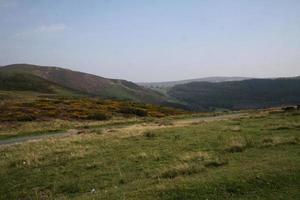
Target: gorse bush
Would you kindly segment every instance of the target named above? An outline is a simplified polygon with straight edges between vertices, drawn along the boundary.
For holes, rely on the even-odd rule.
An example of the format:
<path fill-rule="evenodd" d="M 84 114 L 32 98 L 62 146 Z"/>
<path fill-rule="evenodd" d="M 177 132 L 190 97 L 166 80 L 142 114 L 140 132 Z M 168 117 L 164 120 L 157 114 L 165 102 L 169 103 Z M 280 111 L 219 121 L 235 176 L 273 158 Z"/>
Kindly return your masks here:
<path fill-rule="evenodd" d="M 51 98 L 47 97 L 39 97 L 27 102 L 17 101 L 7 101 L 0 105 L 0 121 L 21 121 L 44 120 L 48 120 L 49 118 L 62 119 L 98 120 L 107 120 L 114 116 L 124 116 L 128 117 L 133 116 L 143 117 L 147 116 L 152 117 L 160 117 L 188 113 L 185 111 L 169 108 L 160 109 L 163 107 L 145 104 L 113 100 L 102 100 L 98 98 L 61 98 L 53 96 Z"/>

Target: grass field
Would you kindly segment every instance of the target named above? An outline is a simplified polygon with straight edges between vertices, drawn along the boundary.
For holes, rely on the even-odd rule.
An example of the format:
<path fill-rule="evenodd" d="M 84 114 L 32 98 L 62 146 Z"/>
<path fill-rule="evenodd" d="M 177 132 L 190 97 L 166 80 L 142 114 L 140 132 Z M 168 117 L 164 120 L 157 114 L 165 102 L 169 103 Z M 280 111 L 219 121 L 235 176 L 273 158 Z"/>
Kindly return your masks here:
<path fill-rule="evenodd" d="M 72 121 L 62 120 L 2 123 L 0 127 L 0 131 L 2 140 L 12 137 L 18 137 L 35 133 L 45 133 L 51 130 L 67 130 L 72 128 L 83 129 L 84 133 L 58 138 L 50 138 L 13 145 L 0 145 L 0 199 L 179 199 L 300 199 L 300 111 L 258 110 L 225 115 L 209 116 L 195 115 L 191 117 L 187 115 L 157 119 L 142 118 L 116 119 L 105 121 Z"/>

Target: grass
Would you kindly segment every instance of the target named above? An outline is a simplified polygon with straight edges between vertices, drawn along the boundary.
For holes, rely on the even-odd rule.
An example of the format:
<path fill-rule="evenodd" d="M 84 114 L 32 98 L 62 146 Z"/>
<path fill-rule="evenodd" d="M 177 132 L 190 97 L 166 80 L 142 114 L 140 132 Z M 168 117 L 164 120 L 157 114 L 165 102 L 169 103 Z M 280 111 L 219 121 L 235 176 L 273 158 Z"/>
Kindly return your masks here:
<path fill-rule="evenodd" d="M 114 127 L 113 122 L 67 122 L 65 126 L 72 126 L 85 127 L 86 134 L 77 135 L 61 138 L 55 138 L 9 146 L 0 146 L 0 199 L 149 199 L 299 199 L 300 161 L 299 129 L 300 121 L 300 115 L 292 114 L 300 111 L 271 113 L 266 112 L 258 118 L 259 110 L 238 118 L 227 118 L 223 120 L 211 120 L 204 123 L 194 123 L 187 118 L 188 124 L 177 126 L 176 119 L 168 121 L 168 126 L 160 126 L 153 121 L 137 123 L 123 121 L 119 127 Z M 110 128 L 116 128 L 116 132 L 98 134 L 92 131 L 103 126 Z M 20 126 L 16 126 L 14 130 L 19 130 L 27 123 L 31 123 L 38 127 L 39 122 L 22 122 Z M 138 135 L 135 128 L 138 124 L 139 129 L 144 123 L 146 129 Z M 151 124 L 156 129 L 146 130 Z M 276 129 L 273 127 L 290 127 Z"/>

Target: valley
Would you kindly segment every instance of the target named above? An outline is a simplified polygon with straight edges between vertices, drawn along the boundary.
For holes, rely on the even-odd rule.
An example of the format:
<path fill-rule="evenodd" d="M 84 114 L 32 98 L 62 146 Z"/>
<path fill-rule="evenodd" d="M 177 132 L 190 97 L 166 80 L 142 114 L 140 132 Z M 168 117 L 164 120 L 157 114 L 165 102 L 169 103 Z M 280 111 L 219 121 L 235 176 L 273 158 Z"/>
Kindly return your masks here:
<path fill-rule="evenodd" d="M 164 87 L 162 91 L 146 88 L 127 81 L 109 79 L 56 67 L 44 67 L 32 65 L 12 65 L 0 68 L 0 185 L 0 199 L 155 199 L 295 199 L 299 198 L 300 141 L 299 78 L 277 79 L 271 80 L 256 79 L 238 80 L 215 78 L 209 82 L 193 82 Z"/>

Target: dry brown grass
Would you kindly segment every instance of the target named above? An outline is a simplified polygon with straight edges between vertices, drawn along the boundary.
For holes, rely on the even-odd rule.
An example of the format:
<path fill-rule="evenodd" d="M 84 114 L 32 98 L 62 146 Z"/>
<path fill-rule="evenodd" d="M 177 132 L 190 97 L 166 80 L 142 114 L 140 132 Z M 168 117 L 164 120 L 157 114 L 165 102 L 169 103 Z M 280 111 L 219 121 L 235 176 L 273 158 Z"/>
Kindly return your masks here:
<path fill-rule="evenodd" d="M 268 146 L 272 146 L 288 144 L 295 145 L 295 144 L 299 144 L 300 140 L 298 137 L 283 137 L 275 136 L 273 137 L 268 137 L 263 139 L 262 142 L 262 146 L 264 147 Z"/>
<path fill-rule="evenodd" d="M 230 138 L 226 145 L 225 150 L 226 151 L 232 153 L 239 152 L 243 152 L 249 145 L 249 143 L 245 138 L 241 137 L 232 137 L 234 138 Z"/>
<path fill-rule="evenodd" d="M 241 127 L 239 126 L 232 126 L 234 127 L 230 127 L 230 131 L 239 132 L 241 131 Z"/>
<path fill-rule="evenodd" d="M 183 155 L 179 157 L 180 162 L 170 166 L 171 167 L 162 169 L 157 177 L 162 178 L 169 178 L 171 179 L 180 176 L 186 176 L 201 172 L 202 172 L 207 168 L 215 167 L 219 167 L 227 164 L 228 163 L 227 159 L 221 157 L 217 155 L 213 155 L 208 152 L 203 151 L 200 151 L 196 152 L 190 152 Z"/>
<path fill-rule="evenodd" d="M 158 178 L 167 178 L 171 179 L 175 178 L 179 176 L 185 176 L 193 174 L 200 172 L 204 170 L 204 168 L 200 166 L 188 164 L 189 163 L 180 163 L 167 169 L 162 170 L 159 175 Z"/>
<path fill-rule="evenodd" d="M 180 160 L 185 162 L 192 161 L 202 161 L 210 159 L 211 156 L 210 156 L 208 152 L 200 151 L 196 152 L 194 152 L 188 153 L 180 157 Z"/>

